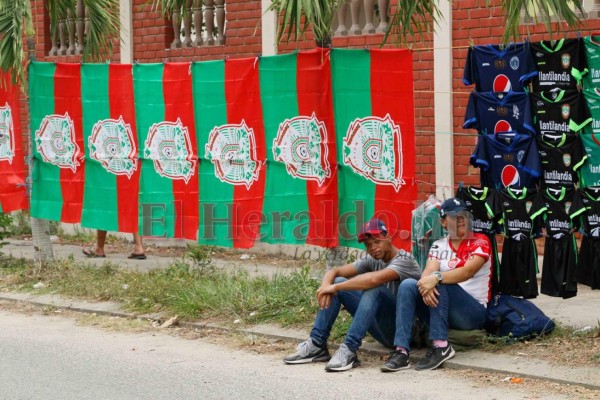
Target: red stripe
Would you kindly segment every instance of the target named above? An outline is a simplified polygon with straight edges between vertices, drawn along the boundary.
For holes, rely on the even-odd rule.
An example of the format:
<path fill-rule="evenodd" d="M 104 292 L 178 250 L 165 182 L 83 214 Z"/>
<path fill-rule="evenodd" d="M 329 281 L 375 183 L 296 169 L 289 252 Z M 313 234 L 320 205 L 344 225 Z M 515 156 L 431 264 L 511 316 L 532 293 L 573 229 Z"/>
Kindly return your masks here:
<path fill-rule="evenodd" d="M 260 233 L 266 174 L 264 161 L 266 157 L 266 148 L 260 91 L 258 61 L 257 57 L 250 59 L 243 59 L 227 60 L 225 64 L 225 91 L 227 103 L 228 124 L 241 124 L 243 120 L 248 127 L 253 130 L 256 147 L 256 158 L 261 164 L 258 174 L 258 179 L 248 188 L 244 185 L 236 185 L 234 191 L 232 223 L 233 239 L 233 246 L 237 248 L 249 248 L 253 246 Z"/>
<path fill-rule="evenodd" d="M 10 73 L 0 72 L 0 107 L 5 107 L 8 105 L 11 109 L 13 128 L 14 156 L 9 164 L 8 160 L 0 161 L 0 205 L 4 213 L 28 208 L 28 198 L 25 183 L 27 172 L 24 159 L 23 138 L 23 133 L 21 129 L 20 94 L 19 90 L 17 86 L 12 85 Z"/>
<path fill-rule="evenodd" d="M 134 143 L 138 143 L 135 115 L 132 66 L 127 64 L 111 64 L 109 67 L 109 83 L 110 119 L 117 119 L 122 118 L 125 124 L 129 124 L 133 134 L 134 139 Z M 131 177 L 124 175 L 117 175 L 118 228 L 120 232 L 138 232 L 138 203 L 139 181 L 141 167 L 138 162 L 137 168 Z"/>
<path fill-rule="evenodd" d="M 307 193 L 310 221 L 306 243 L 324 247 L 334 247 L 339 244 L 338 235 L 338 191 L 336 146 L 332 94 L 332 88 L 329 53 L 329 49 L 316 49 L 311 51 L 299 53 L 297 57 L 297 91 L 299 115 L 310 117 L 314 114 L 321 121 L 325 123 L 327 134 L 326 142 L 321 147 L 322 154 L 328 162 L 331 175 L 320 185 L 315 181 L 307 181 Z"/>
<path fill-rule="evenodd" d="M 84 162 L 84 147 L 82 123 L 81 84 L 80 64 L 64 63 L 57 63 L 55 73 L 54 93 L 55 101 L 55 113 L 59 115 L 63 115 L 67 113 L 74 123 L 75 135 L 75 141 L 78 147 L 78 153 L 76 153 L 76 158 L 79 164 L 74 172 L 70 169 L 61 167 L 60 174 L 61 187 L 63 202 L 61 218 L 61 222 L 72 223 L 77 223 L 81 221 L 83 201 L 85 167 Z"/>
<path fill-rule="evenodd" d="M 402 155 L 402 177 L 405 183 L 397 193 L 393 186 L 377 184 L 375 196 L 375 214 L 380 216 L 387 221 L 390 231 L 394 233 L 394 245 L 407 250 L 411 248 L 410 237 L 412 210 L 416 207 L 417 193 L 417 188 L 414 181 L 415 173 L 415 148 L 412 57 L 408 50 L 371 50 L 371 100 L 373 116 L 385 118 L 388 113 L 393 121 L 400 126 Z"/>
<path fill-rule="evenodd" d="M 196 132 L 195 128 L 190 63 L 166 63 L 164 68 L 163 85 L 165 108 L 165 121 L 176 122 L 179 118 L 183 126 L 187 128 L 193 151 L 193 156 L 197 159 L 198 152 L 196 140 Z M 174 237 L 196 240 L 199 221 L 199 196 L 198 163 L 196 163 L 193 174 L 187 183 L 183 180 L 173 180 L 173 191 L 175 211 L 175 220 Z"/>

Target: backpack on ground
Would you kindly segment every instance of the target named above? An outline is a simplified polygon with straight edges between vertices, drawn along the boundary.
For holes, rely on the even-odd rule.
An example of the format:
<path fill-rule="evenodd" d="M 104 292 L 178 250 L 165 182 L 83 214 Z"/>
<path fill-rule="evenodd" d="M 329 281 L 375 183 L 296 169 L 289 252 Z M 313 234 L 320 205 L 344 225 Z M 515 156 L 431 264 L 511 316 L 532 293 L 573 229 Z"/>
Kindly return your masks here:
<path fill-rule="evenodd" d="M 496 336 L 507 337 L 518 339 L 549 333 L 555 328 L 555 323 L 548 317 L 534 304 L 528 300 L 507 295 L 500 294 L 493 297 L 488 305 L 487 314 L 486 330 L 491 334 Z"/>

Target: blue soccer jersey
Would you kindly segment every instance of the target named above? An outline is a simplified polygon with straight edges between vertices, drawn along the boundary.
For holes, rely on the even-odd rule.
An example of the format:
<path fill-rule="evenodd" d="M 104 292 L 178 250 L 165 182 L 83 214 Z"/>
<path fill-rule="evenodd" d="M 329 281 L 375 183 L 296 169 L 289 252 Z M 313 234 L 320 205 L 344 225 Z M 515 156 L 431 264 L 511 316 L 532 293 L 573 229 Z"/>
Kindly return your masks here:
<path fill-rule="evenodd" d="M 477 129 L 480 134 L 490 134 L 511 131 L 523 132 L 528 131 L 535 134 L 535 129 L 533 125 L 530 101 L 528 94 L 524 92 L 484 92 L 482 93 L 473 91 L 470 95 L 465 116 L 464 128 L 472 128 Z"/>
<path fill-rule="evenodd" d="M 508 133 L 489 135 L 479 135 L 476 149 L 470 159 L 472 165 L 481 168 L 481 185 L 498 189 L 506 187 L 533 187 L 542 174 L 541 164 L 535 139 L 530 134 Z"/>
<path fill-rule="evenodd" d="M 529 41 L 522 43 L 512 43 L 502 48 L 498 45 L 473 46 L 469 48 L 463 76 L 463 84 L 468 85 L 475 84 L 477 92 L 507 92 L 511 91 L 523 92 L 528 83 L 537 73 L 530 49 Z"/>

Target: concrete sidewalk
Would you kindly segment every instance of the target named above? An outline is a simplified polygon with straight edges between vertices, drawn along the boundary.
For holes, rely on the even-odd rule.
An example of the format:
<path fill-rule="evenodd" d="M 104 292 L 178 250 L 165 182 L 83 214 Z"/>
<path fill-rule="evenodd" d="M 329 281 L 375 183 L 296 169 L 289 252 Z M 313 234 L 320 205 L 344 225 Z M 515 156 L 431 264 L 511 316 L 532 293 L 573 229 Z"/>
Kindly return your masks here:
<path fill-rule="evenodd" d="M 591 389 L 600 390 L 600 369 L 591 367 L 566 367 L 554 365 L 542 360 L 530 359 L 526 354 L 518 357 L 472 350 L 464 352 L 459 352 L 456 357 L 444 364 L 449 368 L 470 369 L 501 373 L 510 376 L 518 376 L 549 380 L 560 383 L 580 385 Z M 595 327 L 600 323 L 600 291 L 594 291 L 580 284 L 578 296 L 567 300 L 541 295 L 533 301 L 549 316 L 561 323 L 579 328 L 588 326 Z M 37 305 L 48 306 L 84 312 L 118 316 L 129 318 L 148 318 L 125 312 L 119 303 L 109 302 L 94 303 L 69 299 L 53 295 L 39 295 L 28 293 L 0 293 L 0 300 L 11 301 L 21 301 Z M 122 267 L 143 271 L 154 268 L 166 268 L 175 258 L 154 256 L 142 261 L 130 260 L 124 254 L 111 254 L 106 258 L 88 259 L 81 252 L 80 246 L 54 244 L 56 258 L 74 257 L 98 265 L 109 261 Z M 304 340 L 308 337 L 308 331 L 284 329 L 273 325 L 259 325 L 238 329 L 245 333 L 264 336 L 275 339 L 297 342 Z M 276 273 L 286 273 L 295 269 L 255 263 L 251 260 L 241 260 L 237 262 L 221 260 L 213 260 L 217 267 L 228 269 L 243 268 L 253 275 L 271 276 Z M 33 258 L 33 249 L 31 242 L 10 240 L 2 249 L 4 253 L 18 257 Z M 367 344 L 362 351 L 378 354 L 387 354 L 390 350 L 376 344 Z M 208 328 L 230 330 L 226 327 L 210 326 L 200 323 L 181 323 L 180 325 L 198 329 Z M 415 358 L 421 357 L 424 350 L 411 353 Z"/>

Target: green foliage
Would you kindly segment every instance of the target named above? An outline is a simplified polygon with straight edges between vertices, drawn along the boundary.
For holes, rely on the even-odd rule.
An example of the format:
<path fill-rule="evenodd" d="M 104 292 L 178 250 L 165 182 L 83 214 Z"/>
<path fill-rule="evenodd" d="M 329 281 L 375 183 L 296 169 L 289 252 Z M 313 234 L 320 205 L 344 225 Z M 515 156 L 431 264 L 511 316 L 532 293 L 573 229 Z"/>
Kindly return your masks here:
<path fill-rule="evenodd" d="M 11 235 L 12 221 L 11 215 L 0 212 L 0 250 L 4 244 L 6 244 L 2 241 L 7 237 Z"/>
<path fill-rule="evenodd" d="M 11 71 L 13 80 L 16 83 L 25 82 L 25 71 L 24 67 L 25 61 L 25 52 L 23 40 L 23 35 L 25 31 L 24 21 L 32 19 L 31 12 L 31 5 L 29 0 L 0 0 L 0 41 L 0 69 L 4 71 Z M 0 87 L 4 87 L 8 82 L 0 82 Z"/>

